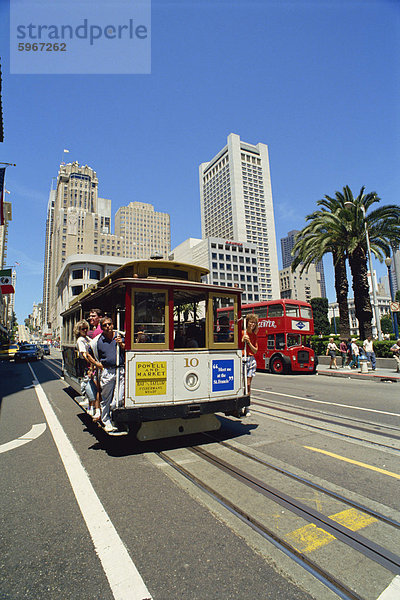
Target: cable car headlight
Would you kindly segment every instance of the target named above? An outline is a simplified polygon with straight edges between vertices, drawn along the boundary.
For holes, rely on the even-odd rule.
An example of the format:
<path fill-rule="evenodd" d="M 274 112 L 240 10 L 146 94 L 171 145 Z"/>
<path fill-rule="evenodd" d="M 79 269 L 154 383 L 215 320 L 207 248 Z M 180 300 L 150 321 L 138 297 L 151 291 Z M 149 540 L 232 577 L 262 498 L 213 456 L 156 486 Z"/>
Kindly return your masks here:
<path fill-rule="evenodd" d="M 185 375 L 184 379 L 184 383 L 185 387 L 189 390 L 195 390 L 199 387 L 200 383 L 200 380 L 198 375 L 194 372 L 190 372 Z"/>

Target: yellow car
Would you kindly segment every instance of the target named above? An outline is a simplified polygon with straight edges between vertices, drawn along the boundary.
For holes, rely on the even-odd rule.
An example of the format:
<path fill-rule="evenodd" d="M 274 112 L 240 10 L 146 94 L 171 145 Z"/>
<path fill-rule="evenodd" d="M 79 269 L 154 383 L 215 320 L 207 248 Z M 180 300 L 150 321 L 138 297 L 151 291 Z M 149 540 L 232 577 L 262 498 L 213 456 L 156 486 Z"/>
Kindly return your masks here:
<path fill-rule="evenodd" d="M 19 348 L 20 347 L 16 344 L 4 344 L 0 346 L 0 360 L 9 360 L 13 359 L 15 354 Z"/>

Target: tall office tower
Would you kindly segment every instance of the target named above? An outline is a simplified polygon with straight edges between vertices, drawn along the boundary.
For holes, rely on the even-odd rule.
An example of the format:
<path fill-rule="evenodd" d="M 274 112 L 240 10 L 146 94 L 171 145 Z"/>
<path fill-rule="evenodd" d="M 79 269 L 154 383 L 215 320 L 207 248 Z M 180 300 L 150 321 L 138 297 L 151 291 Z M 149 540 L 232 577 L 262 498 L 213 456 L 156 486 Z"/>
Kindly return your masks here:
<path fill-rule="evenodd" d="M 199 166 L 202 234 L 203 239 L 213 237 L 256 244 L 257 250 L 259 295 L 261 300 L 275 299 L 280 297 L 278 267 L 272 195 L 267 145 L 260 143 L 255 146 L 241 141 L 238 135 L 230 134 L 227 139 L 227 144 L 213 159 Z"/>
<path fill-rule="evenodd" d="M 147 259 L 154 255 L 158 254 L 167 259 L 171 249 L 170 220 L 169 214 L 155 211 L 153 205 L 140 202 L 131 202 L 128 206 L 122 207 L 118 210 L 115 216 L 115 233 L 125 240 L 125 254 L 126 258 L 137 259 L 142 258 Z"/>
<path fill-rule="evenodd" d="M 295 238 L 299 231 L 300 230 L 293 230 L 288 233 L 287 237 L 281 239 L 282 265 L 283 269 L 286 269 L 291 266 L 294 258 L 291 253 L 295 244 Z M 319 283 L 321 292 L 321 297 L 326 297 L 326 287 L 325 282 L 324 269 L 322 260 L 315 263 L 315 269 L 320 275 L 320 279 Z"/>
<path fill-rule="evenodd" d="M 47 212 L 46 224 L 45 243 L 44 274 L 43 282 L 42 317 L 42 330 L 43 334 L 47 334 L 51 332 L 50 311 L 50 283 L 51 269 L 50 267 L 51 263 L 52 237 L 54 213 L 55 199 L 56 189 L 51 189 L 50 191 Z"/>
<path fill-rule="evenodd" d="M 77 162 L 61 165 L 55 186 L 50 192 L 46 225 L 45 268 L 43 299 L 43 318 L 45 333 L 59 334 L 60 319 L 56 312 L 56 296 L 57 292 L 56 283 L 58 276 L 67 257 L 73 254 L 97 254 L 103 256 L 124 256 L 123 239 L 111 234 L 111 200 L 103 199 L 98 197 L 98 181 L 96 173 L 89 166 L 82 166 Z"/>
<path fill-rule="evenodd" d="M 4 201 L 3 205 L 4 217 L 4 224 L 0 226 L 0 270 L 6 265 L 7 250 L 8 234 L 8 224 L 12 219 L 12 206 L 10 202 Z"/>

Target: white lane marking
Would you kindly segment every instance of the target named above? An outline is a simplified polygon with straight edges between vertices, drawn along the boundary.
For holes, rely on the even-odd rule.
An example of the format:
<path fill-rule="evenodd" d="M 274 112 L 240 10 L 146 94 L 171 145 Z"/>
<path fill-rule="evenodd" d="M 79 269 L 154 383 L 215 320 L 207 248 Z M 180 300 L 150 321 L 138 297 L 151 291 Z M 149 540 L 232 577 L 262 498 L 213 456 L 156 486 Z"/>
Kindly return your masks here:
<path fill-rule="evenodd" d="M 46 426 L 45 422 L 40 424 L 36 424 L 31 427 L 30 431 L 16 439 L 1 445 L 0 446 L 0 453 L 6 452 L 13 449 L 23 445 L 39 437 L 46 430 Z"/>
<path fill-rule="evenodd" d="M 396 576 L 392 581 L 388 587 L 383 591 L 377 599 L 378 600 L 398 600 L 400 597 L 400 576 Z"/>
<path fill-rule="evenodd" d="M 354 410 L 359 410 L 363 411 L 400 417 L 400 414 L 391 412 L 382 411 L 374 409 L 365 408 L 348 405 L 338 403 L 322 401 L 283 393 L 269 391 L 260 389 L 252 388 L 252 391 L 262 392 L 262 393 L 282 396 L 290 398 L 298 399 L 306 401 L 313 403 L 317 403 L 334 406 L 342 407 Z"/>
<path fill-rule="evenodd" d="M 140 575 L 128 553 L 127 549 L 118 535 L 92 485 L 88 475 L 79 458 L 55 414 L 51 405 L 30 364 L 28 365 L 35 379 L 34 384 L 36 393 L 50 429 L 82 514 L 105 573 L 108 579 L 115 600 L 151 600 L 151 596 Z"/>

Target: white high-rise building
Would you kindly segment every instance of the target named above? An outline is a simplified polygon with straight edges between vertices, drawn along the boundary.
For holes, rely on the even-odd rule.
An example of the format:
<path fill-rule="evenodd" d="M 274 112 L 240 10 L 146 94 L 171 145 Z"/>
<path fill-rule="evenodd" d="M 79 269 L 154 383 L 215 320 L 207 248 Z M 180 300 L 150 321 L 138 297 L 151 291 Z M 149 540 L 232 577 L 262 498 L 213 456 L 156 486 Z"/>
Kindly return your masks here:
<path fill-rule="evenodd" d="M 213 237 L 255 244 L 257 248 L 258 270 L 258 282 L 260 301 L 280 298 L 279 276 L 269 161 L 267 145 L 260 143 L 253 145 L 241 141 L 239 135 L 230 134 L 227 139 L 227 144 L 213 159 L 199 166 L 202 233 L 203 239 Z"/>
<path fill-rule="evenodd" d="M 208 268 L 210 272 L 204 279 L 208 283 L 229 287 L 238 287 L 243 288 L 242 303 L 260 302 L 258 279 L 257 249 L 254 244 L 245 243 L 216 238 L 209 238 L 202 240 L 194 238 L 188 238 L 170 253 L 170 259 L 198 265 Z"/>

